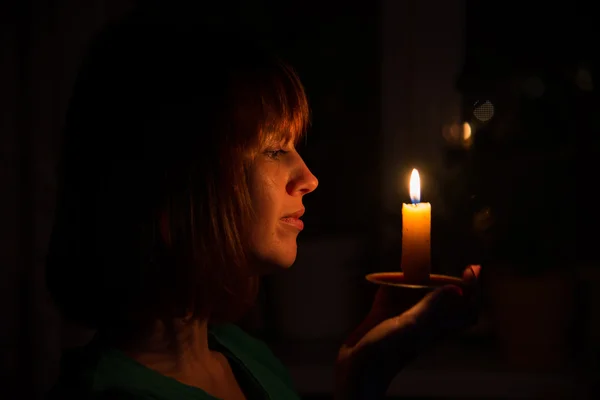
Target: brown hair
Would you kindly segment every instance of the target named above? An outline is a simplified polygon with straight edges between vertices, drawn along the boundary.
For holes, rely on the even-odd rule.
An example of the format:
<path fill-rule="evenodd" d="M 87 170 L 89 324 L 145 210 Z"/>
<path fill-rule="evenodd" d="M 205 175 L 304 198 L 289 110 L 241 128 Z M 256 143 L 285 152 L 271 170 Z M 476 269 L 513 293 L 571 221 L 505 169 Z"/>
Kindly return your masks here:
<path fill-rule="evenodd" d="M 235 320 L 253 301 L 257 290 L 257 278 L 250 273 L 247 231 L 253 217 L 247 177 L 253 154 L 270 138 L 298 141 L 308 123 L 309 111 L 303 87 L 292 69 L 263 49 L 232 34 L 217 33 L 136 16 L 104 31 L 93 44 L 80 72 L 67 117 L 60 175 L 59 200 L 47 264 L 47 282 L 54 299 L 67 317 L 90 327 L 104 329 L 137 329 L 154 320 L 188 316 L 209 317 L 211 322 Z"/>

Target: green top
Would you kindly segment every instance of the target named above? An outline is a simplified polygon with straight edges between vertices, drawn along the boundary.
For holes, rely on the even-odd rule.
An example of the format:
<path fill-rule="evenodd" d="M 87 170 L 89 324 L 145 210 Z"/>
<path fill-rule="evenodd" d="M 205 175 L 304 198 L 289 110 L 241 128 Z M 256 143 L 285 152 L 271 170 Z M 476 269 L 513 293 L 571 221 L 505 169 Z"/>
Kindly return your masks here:
<path fill-rule="evenodd" d="M 61 374 L 57 383 L 48 396 L 50 400 L 74 399 L 84 400 L 88 399 L 159 400 L 213 400 L 217 399 L 199 388 L 186 385 L 143 366 L 115 348 L 110 348 L 96 339 L 86 346 L 70 350 L 64 354 L 61 363 Z M 224 354 L 228 359 L 239 383 L 247 398 L 252 399 L 291 400 L 300 398 L 293 388 L 292 380 L 284 367 L 264 343 L 250 336 L 233 324 L 209 328 L 209 347 Z"/>

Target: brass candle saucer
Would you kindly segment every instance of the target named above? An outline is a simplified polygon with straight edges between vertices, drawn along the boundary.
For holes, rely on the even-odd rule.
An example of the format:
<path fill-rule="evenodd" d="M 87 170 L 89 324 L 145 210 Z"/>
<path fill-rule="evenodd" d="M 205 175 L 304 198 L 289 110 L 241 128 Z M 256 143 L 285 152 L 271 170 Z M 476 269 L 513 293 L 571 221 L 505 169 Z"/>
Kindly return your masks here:
<path fill-rule="evenodd" d="M 418 283 L 410 282 L 406 282 L 403 272 L 378 272 L 366 275 L 366 279 L 370 282 L 381 285 L 403 288 L 427 290 L 431 290 L 448 285 L 455 285 L 461 287 L 463 287 L 465 283 L 462 278 L 445 275 L 434 274 L 430 274 L 428 281 Z"/>

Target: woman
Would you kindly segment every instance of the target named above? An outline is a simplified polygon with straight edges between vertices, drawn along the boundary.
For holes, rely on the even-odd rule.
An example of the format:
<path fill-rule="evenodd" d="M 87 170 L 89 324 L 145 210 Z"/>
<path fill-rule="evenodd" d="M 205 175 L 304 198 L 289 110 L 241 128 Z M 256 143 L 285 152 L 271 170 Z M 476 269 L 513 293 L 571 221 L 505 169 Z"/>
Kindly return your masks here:
<path fill-rule="evenodd" d="M 59 202 L 48 259 L 47 278 L 52 295 L 65 316 L 99 332 L 90 344 L 65 355 L 59 380 L 50 397 L 54 398 L 205 399 L 297 399 L 285 369 L 263 344 L 231 324 L 253 304 L 259 276 L 275 269 L 291 267 L 296 257 L 296 238 L 302 229 L 303 197 L 317 188 L 318 182 L 294 147 L 308 125 L 309 113 L 303 86 L 289 67 L 256 46 L 222 32 L 218 35 L 136 13 L 124 22 L 108 29 L 94 42 L 82 68 L 67 117 Z M 340 398 L 376 397 L 383 394 L 399 368 L 422 346 L 439 333 L 456 327 L 442 326 L 441 312 L 466 310 L 464 298 L 454 287 L 434 293 L 400 316 L 384 292 L 380 292 L 368 318 L 342 348 L 337 363 L 336 387 Z M 449 321 L 463 325 L 457 313 Z"/>

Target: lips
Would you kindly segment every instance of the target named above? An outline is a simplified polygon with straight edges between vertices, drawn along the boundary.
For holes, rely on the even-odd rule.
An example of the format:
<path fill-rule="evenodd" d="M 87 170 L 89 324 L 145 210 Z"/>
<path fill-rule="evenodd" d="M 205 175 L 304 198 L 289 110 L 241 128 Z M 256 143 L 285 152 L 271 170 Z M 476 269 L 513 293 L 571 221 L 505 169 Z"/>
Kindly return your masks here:
<path fill-rule="evenodd" d="M 305 209 L 303 208 L 291 214 L 286 215 L 282 218 L 293 218 L 298 219 L 304 215 L 305 211 Z"/>
<path fill-rule="evenodd" d="M 304 226 L 304 224 L 302 220 L 300 220 L 300 217 L 304 214 L 305 210 L 301 209 L 291 214 L 289 214 L 281 218 L 281 221 L 290 226 L 294 227 L 299 230 L 303 230 Z"/>

